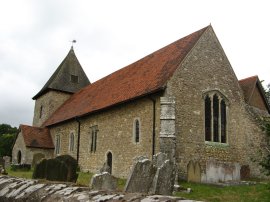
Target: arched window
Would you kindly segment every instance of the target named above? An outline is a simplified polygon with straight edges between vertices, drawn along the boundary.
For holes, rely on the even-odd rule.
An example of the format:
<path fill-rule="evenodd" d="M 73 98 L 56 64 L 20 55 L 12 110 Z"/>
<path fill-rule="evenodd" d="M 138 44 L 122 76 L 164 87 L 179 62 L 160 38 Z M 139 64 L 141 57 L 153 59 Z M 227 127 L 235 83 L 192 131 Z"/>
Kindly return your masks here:
<path fill-rule="evenodd" d="M 133 128 L 134 134 L 134 138 L 136 143 L 138 143 L 140 140 L 140 123 L 138 119 L 135 119 L 134 124 L 134 130 Z"/>
<path fill-rule="evenodd" d="M 110 152 L 108 152 L 107 157 L 107 165 L 108 165 L 110 169 L 109 168 L 109 173 L 112 174 L 112 153 Z"/>
<path fill-rule="evenodd" d="M 42 118 L 43 112 L 43 106 L 41 104 L 40 109 L 39 119 L 40 118 Z"/>
<path fill-rule="evenodd" d="M 21 164 L 21 151 L 19 150 L 17 154 L 17 163 L 20 164 Z"/>
<path fill-rule="evenodd" d="M 70 134 L 69 143 L 69 151 L 72 152 L 74 151 L 74 134 L 72 133 Z"/>
<path fill-rule="evenodd" d="M 60 153 L 60 135 L 56 135 L 55 146 L 55 153 L 58 154 Z"/>
<path fill-rule="evenodd" d="M 205 141 L 210 141 L 223 143 L 227 143 L 227 102 L 225 97 L 219 93 L 215 91 L 214 92 L 210 92 L 206 95 L 204 99 L 205 111 Z"/>

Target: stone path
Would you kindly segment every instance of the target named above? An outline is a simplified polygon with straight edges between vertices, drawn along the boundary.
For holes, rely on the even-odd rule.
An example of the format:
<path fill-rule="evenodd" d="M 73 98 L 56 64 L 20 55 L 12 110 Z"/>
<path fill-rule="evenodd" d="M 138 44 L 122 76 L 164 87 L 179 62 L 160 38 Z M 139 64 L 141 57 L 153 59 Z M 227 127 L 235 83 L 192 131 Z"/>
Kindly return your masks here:
<path fill-rule="evenodd" d="M 119 202 L 132 201 L 153 202 L 157 201 L 176 202 L 176 201 L 183 202 L 194 202 L 191 200 L 186 200 L 182 198 L 177 197 L 154 195 L 150 196 L 138 193 L 125 193 L 119 192 L 97 191 L 93 191 L 86 187 L 80 187 L 69 185 L 62 183 L 43 183 L 36 180 L 31 180 L 25 179 L 6 176 L 0 176 L 0 201 L 7 202 L 15 201 L 22 202 L 26 201 L 29 202 L 35 202 L 39 201 L 50 202 L 58 202 L 62 201 L 71 202 L 81 202 L 94 201 L 98 202 L 111 201 Z"/>

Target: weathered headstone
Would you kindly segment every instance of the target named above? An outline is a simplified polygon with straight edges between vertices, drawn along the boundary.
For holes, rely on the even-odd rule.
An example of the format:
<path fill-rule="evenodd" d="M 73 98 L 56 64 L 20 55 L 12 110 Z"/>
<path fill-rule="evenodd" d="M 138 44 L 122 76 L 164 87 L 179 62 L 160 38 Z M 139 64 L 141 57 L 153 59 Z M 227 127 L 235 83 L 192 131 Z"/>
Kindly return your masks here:
<path fill-rule="evenodd" d="M 111 169 L 107 162 L 105 162 L 100 170 L 100 173 L 104 173 L 105 172 L 110 173 L 111 171 Z"/>
<path fill-rule="evenodd" d="M 144 193 L 148 193 L 149 190 L 152 184 L 152 182 L 156 172 L 156 168 L 155 168 L 152 163 L 149 159 L 141 158 L 143 159 L 139 159 L 134 165 L 128 178 L 124 191 L 129 192 L 135 192 Z"/>
<path fill-rule="evenodd" d="M 33 155 L 33 158 L 31 166 L 33 169 L 39 161 L 40 162 L 44 157 L 45 159 L 45 155 L 41 153 L 37 153 Z"/>
<path fill-rule="evenodd" d="M 0 167 L 1 165 L 4 169 L 5 167 L 5 161 L 1 156 L 0 159 Z"/>
<path fill-rule="evenodd" d="M 117 178 L 116 178 L 108 173 L 109 172 L 102 172 L 104 173 L 94 175 L 91 180 L 90 185 L 91 188 L 95 190 L 107 190 L 111 191 L 116 190 L 117 186 Z"/>
<path fill-rule="evenodd" d="M 174 164 L 169 160 L 165 160 L 165 162 L 158 168 L 154 178 L 153 181 L 153 183 L 150 192 L 152 194 L 167 195 L 171 195 L 173 191 L 174 187 L 175 175 Z"/>
<path fill-rule="evenodd" d="M 11 161 L 11 157 L 9 156 L 4 156 L 3 158 L 5 161 L 5 168 L 6 168 L 10 167 Z"/>
<path fill-rule="evenodd" d="M 61 181 L 76 182 L 78 174 L 76 173 L 77 165 L 77 161 L 72 157 L 68 155 L 65 155 L 57 157 L 54 159 L 47 159 L 49 160 L 44 159 L 35 166 L 33 174 L 33 178 L 36 179 L 44 179 L 55 181 Z"/>

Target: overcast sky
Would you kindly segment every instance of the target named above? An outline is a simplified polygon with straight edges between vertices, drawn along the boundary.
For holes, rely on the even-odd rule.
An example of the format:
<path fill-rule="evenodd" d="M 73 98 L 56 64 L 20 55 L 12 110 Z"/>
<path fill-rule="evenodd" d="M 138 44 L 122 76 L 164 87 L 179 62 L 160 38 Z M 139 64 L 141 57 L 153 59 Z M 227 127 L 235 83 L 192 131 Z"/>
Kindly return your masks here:
<path fill-rule="evenodd" d="M 204 27 L 211 23 L 239 80 L 257 74 L 261 80 L 265 80 L 265 84 L 270 83 L 270 22 L 269 1 L 228 0 L 224 1 L 196 0 L 183 1 L 179 0 L 172 1 L 144 0 L 123 1 L 113 0 L 104 1 L 62 0 L 0 0 L 0 91 L 1 95 L 0 104 L 0 123 L 7 123 L 17 127 L 20 123 L 32 125 L 34 102 L 32 98 L 43 86 L 67 54 L 71 46 L 70 41 L 76 38 L 77 42 L 74 46 L 75 52 L 90 81 L 93 82 L 133 62 L 170 43 Z"/>

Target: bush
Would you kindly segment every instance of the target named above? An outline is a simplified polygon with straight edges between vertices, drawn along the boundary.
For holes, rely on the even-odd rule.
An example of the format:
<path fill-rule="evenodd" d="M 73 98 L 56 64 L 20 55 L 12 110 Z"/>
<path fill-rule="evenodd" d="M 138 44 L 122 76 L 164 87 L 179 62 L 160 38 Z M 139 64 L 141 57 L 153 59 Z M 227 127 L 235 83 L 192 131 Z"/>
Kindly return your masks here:
<path fill-rule="evenodd" d="M 10 167 L 11 171 L 27 171 L 31 170 L 31 165 L 29 164 L 11 164 L 11 169 Z"/>

